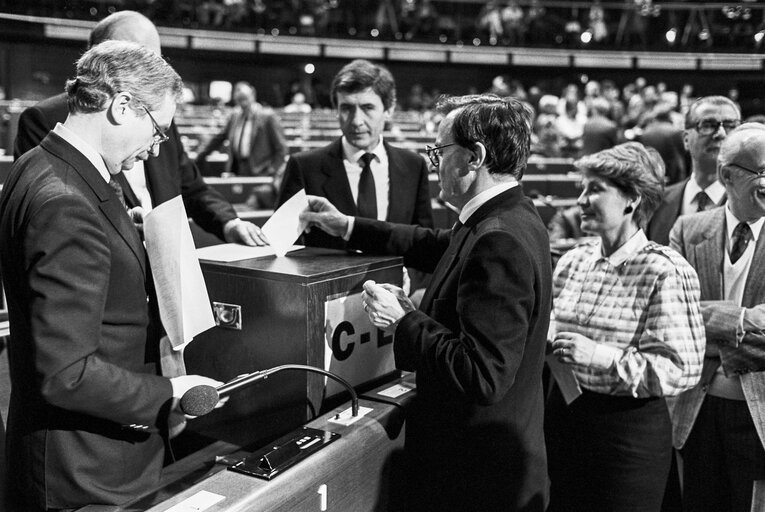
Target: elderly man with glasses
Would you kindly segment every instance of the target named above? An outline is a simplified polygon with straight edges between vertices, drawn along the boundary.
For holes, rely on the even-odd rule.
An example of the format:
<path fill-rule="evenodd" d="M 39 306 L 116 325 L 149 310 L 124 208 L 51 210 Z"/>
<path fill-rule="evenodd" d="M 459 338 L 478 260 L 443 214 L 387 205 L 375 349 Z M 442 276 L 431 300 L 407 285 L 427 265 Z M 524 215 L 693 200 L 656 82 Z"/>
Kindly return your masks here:
<path fill-rule="evenodd" d="M 647 229 L 648 238 L 664 245 L 669 244 L 669 233 L 674 223 L 679 216 L 706 210 L 724 203 L 726 198 L 725 189 L 717 179 L 717 158 L 721 144 L 729 132 L 737 127 L 742 122 L 739 108 L 732 100 L 723 96 L 708 96 L 697 99 L 690 107 L 686 116 L 683 138 L 686 151 L 691 155 L 691 175 L 687 179 L 669 186 L 665 189 L 663 201 L 650 220 Z"/>
<path fill-rule="evenodd" d="M 674 426 L 674 444 L 681 452 L 683 463 L 683 509 L 698 512 L 727 510 L 734 511 L 765 511 L 765 264 L 765 231 L 765 126 L 758 123 L 746 123 L 731 131 L 720 147 L 718 161 L 718 178 L 727 195 L 726 206 L 679 218 L 670 235 L 670 245 L 684 256 L 697 271 L 701 288 L 701 306 L 707 338 L 707 346 L 701 380 L 696 387 L 682 394 L 670 403 Z"/>

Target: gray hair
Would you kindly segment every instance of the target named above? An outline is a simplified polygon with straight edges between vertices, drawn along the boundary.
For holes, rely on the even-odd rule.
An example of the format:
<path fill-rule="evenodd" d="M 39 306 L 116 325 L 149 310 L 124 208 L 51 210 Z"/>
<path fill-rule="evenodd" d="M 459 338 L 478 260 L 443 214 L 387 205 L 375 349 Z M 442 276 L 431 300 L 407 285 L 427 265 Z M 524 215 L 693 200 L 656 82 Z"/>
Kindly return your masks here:
<path fill-rule="evenodd" d="M 129 92 L 133 97 L 131 108 L 135 109 L 141 105 L 152 111 L 160 108 L 168 94 L 179 102 L 182 92 L 182 81 L 180 77 L 168 63 L 158 55 L 142 46 L 132 42 L 109 40 L 94 46 L 82 55 L 77 62 L 77 76 L 67 81 L 66 88 L 70 113 L 92 113 L 104 110 L 111 99 L 120 92 Z"/>

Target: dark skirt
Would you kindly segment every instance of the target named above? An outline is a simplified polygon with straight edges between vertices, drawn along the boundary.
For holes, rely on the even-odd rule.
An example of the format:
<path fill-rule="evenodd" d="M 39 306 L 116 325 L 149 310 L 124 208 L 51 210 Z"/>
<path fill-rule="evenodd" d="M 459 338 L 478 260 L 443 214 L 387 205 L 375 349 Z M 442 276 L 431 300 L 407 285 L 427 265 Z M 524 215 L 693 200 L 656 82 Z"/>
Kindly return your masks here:
<path fill-rule="evenodd" d="M 551 503 L 548 512 L 600 511 L 617 512 L 656 512 L 660 510 L 670 467 L 672 450 L 671 423 L 664 398 L 636 398 L 625 396 L 613 396 L 586 391 L 568 407 L 555 385 L 548 400 L 545 421 L 545 430 L 551 486 Z"/>

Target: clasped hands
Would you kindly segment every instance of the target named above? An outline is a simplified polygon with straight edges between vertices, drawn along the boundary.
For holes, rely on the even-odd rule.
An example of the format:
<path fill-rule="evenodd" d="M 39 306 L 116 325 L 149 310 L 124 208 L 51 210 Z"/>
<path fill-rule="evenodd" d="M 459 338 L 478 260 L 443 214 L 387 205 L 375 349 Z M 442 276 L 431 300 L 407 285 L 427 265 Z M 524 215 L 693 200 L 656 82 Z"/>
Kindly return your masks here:
<path fill-rule="evenodd" d="M 378 284 L 371 280 L 363 283 L 362 302 L 364 309 L 367 313 L 372 324 L 388 333 L 394 332 L 400 320 L 408 313 L 416 309 L 413 303 L 401 288 L 390 284 Z"/>

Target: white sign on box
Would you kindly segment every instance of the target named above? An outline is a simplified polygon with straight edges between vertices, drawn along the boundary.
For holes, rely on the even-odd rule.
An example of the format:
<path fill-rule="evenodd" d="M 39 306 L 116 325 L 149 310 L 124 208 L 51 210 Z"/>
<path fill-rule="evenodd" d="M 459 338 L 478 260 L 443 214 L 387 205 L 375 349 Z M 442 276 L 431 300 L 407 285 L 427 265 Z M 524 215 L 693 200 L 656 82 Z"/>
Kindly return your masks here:
<path fill-rule="evenodd" d="M 372 325 L 362 305 L 361 292 L 351 294 L 344 294 L 328 297 L 325 303 L 325 369 L 342 377 L 352 385 L 357 385 L 394 371 L 395 367 L 393 351 L 393 334 L 387 334 Z M 327 380 L 326 396 L 332 396 L 346 389 L 334 380 Z"/>

